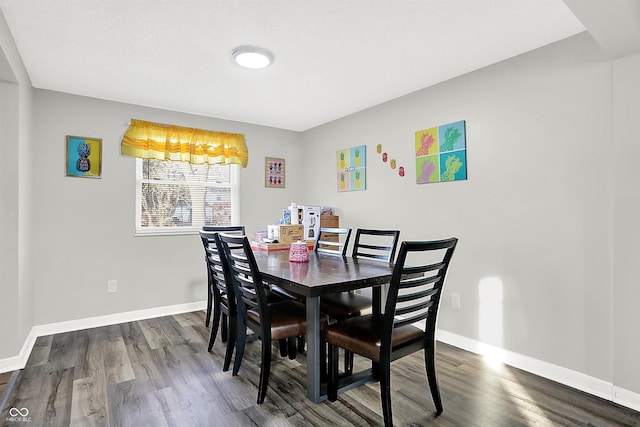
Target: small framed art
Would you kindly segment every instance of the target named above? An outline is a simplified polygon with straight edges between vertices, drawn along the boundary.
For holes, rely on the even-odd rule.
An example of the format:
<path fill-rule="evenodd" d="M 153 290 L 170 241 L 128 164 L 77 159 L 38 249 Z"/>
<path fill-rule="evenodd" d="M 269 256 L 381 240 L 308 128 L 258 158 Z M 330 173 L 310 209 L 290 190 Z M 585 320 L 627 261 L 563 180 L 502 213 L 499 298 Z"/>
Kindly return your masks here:
<path fill-rule="evenodd" d="M 66 176 L 92 178 L 101 178 L 102 156 L 102 139 L 66 135 Z"/>
<path fill-rule="evenodd" d="M 281 158 L 277 158 L 265 157 L 265 187 L 272 188 L 285 188 L 285 160 Z"/>

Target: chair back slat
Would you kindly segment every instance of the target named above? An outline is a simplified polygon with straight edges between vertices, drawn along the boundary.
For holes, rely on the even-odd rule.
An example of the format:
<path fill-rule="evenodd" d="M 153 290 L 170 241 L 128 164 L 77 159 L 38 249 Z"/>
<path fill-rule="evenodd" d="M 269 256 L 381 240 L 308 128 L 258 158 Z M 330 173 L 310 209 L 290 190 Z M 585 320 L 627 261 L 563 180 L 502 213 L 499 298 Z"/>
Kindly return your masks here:
<path fill-rule="evenodd" d="M 314 246 L 314 251 L 318 253 L 324 253 L 334 255 L 345 256 L 351 233 L 351 228 L 345 228 L 320 227 Z"/>
<path fill-rule="evenodd" d="M 439 263 L 428 264 L 430 265 L 418 266 L 408 266 L 405 268 L 405 272 L 410 274 L 425 273 L 431 271 L 437 271 L 447 266 L 442 262 L 437 262 Z"/>
<path fill-rule="evenodd" d="M 345 243 L 341 242 L 336 242 L 324 240 L 320 243 L 323 244 L 321 245 L 333 247 L 329 249 L 329 250 L 342 253 L 342 249 Z M 323 248 L 318 249 L 322 251 Z"/>
<path fill-rule="evenodd" d="M 423 315 L 419 313 L 425 313 L 425 315 L 428 315 L 428 310 L 433 304 L 433 300 L 427 300 L 422 302 L 415 304 L 408 305 L 396 308 L 396 317 L 401 317 L 405 316 L 409 314 L 419 316 Z M 396 318 L 396 323 L 398 320 Z"/>
<path fill-rule="evenodd" d="M 417 299 L 429 297 L 437 293 L 437 289 L 430 288 L 432 289 L 426 289 L 416 292 L 409 294 L 399 294 L 397 300 L 398 303 L 403 303 L 409 301 L 417 300 Z"/>
<path fill-rule="evenodd" d="M 230 234 L 245 235 L 245 226 L 203 226 L 200 231 L 209 232 L 214 232 Z"/>
<path fill-rule="evenodd" d="M 398 242 L 400 230 L 387 230 L 365 229 L 358 228 L 356 234 L 352 254 L 353 257 L 368 258 L 389 262 L 393 262 Z"/>
<path fill-rule="evenodd" d="M 383 340 L 381 350 L 390 354 L 392 333 L 394 329 L 418 322 L 424 321 L 423 329 L 427 335 L 435 333 L 435 323 L 443 286 L 450 261 L 457 244 L 457 238 L 426 242 L 402 242 L 392 277 L 385 307 L 383 326 Z"/>
<path fill-rule="evenodd" d="M 409 317 L 406 316 L 401 318 L 396 319 L 393 327 L 398 328 L 408 325 L 414 324 L 423 321 L 428 318 L 429 313 L 426 311 L 419 313 Z"/>
<path fill-rule="evenodd" d="M 427 276 L 413 277 L 409 279 L 403 280 L 400 285 L 400 289 L 407 289 L 415 287 L 419 287 L 424 285 L 428 285 L 438 281 L 440 278 L 439 274 L 434 276 Z M 412 273 L 407 273 L 410 274 Z"/>

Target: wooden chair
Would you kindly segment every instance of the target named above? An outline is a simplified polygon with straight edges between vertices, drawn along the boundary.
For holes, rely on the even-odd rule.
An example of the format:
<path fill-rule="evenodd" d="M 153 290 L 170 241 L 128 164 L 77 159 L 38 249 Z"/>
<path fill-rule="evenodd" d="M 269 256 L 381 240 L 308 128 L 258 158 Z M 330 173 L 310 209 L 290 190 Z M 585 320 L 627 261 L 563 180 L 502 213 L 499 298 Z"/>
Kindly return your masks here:
<path fill-rule="evenodd" d="M 294 300 L 285 300 L 272 303 L 268 301 L 267 291 L 258 268 L 251 248 L 246 236 L 237 236 L 221 233 L 220 237 L 231 271 L 237 292 L 238 310 L 238 322 L 236 350 L 233 373 L 235 376 L 240 368 L 246 341 L 246 327 L 250 328 L 259 338 L 262 342 L 262 352 L 257 404 L 263 403 L 265 398 L 269 379 L 272 351 L 272 340 L 287 339 L 289 344 L 289 357 L 294 359 L 296 352 L 296 337 L 306 334 L 306 310 L 304 305 Z M 242 246 L 243 251 L 232 251 L 228 249 L 234 245 Z M 326 324 L 326 317 L 321 317 L 321 324 Z"/>
<path fill-rule="evenodd" d="M 428 242 L 402 242 L 392 276 L 384 313 L 377 315 L 373 314 L 356 317 L 332 324 L 326 327 L 324 337 L 329 346 L 329 370 L 328 401 L 336 401 L 338 392 L 338 347 L 371 359 L 380 381 L 381 399 L 385 426 L 392 426 L 390 375 L 390 363 L 395 360 L 423 349 L 428 380 L 437 415 L 442 414 L 443 408 L 435 368 L 435 334 L 438 309 L 446 274 L 457 243 L 456 237 L 444 240 Z"/>
<path fill-rule="evenodd" d="M 320 227 L 318 233 L 314 246 L 314 251 L 320 253 L 326 253 L 328 254 L 345 256 L 347 249 L 351 233 L 351 228 L 342 228 Z"/>
<path fill-rule="evenodd" d="M 366 258 L 388 263 L 393 262 L 400 234 L 400 230 L 357 229 L 352 254 L 356 258 Z M 321 298 L 321 310 L 331 319 L 339 321 L 371 312 L 372 308 L 372 299 L 368 296 L 353 292 L 343 292 Z M 344 360 L 344 372 L 349 375 L 353 372 L 353 354 L 346 350 Z"/>
<path fill-rule="evenodd" d="M 214 302 L 213 324 L 211 330 L 208 347 L 208 351 L 212 350 L 220 323 L 222 317 L 222 341 L 227 343 L 223 367 L 223 371 L 228 371 L 235 344 L 237 333 L 237 308 L 235 290 L 232 277 L 226 257 L 226 253 L 223 251 L 218 232 L 214 232 L 200 231 L 200 235 L 205 246 L 210 284 Z"/>
<path fill-rule="evenodd" d="M 212 278 L 211 273 L 207 259 L 207 249 L 210 245 L 210 242 L 204 238 L 200 233 L 205 251 L 205 260 L 207 267 L 208 283 L 207 307 L 205 321 L 205 326 L 209 327 L 212 313 L 212 307 L 214 299 L 215 278 Z M 217 232 L 236 233 L 241 235 L 245 234 L 245 226 L 203 226 L 200 231 L 211 233 Z M 226 322 L 223 322 L 222 336 L 223 342 L 226 342 Z M 217 332 L 217 325 L 215 329 Z"/>

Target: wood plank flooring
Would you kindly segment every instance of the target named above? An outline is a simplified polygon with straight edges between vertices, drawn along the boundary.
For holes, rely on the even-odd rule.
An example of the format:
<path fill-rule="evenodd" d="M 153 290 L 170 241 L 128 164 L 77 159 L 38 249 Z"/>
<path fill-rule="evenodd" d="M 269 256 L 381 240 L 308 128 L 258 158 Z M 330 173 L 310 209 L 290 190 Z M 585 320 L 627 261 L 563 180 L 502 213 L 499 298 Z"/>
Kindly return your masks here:
<path fill-rule="evenodd" d="M 7 372 L 3 373 L 0 373 L 0 395 L 1 397 L 7 384 L 11 376 L 12 372 Z"/>
<path fill-rule="evenodd" d="M 225 344 L 217 341 L 211 354 L 206 351 L 209 331 L 204 325 L 204 312 L 189 313 L 60 334 L 38 338 L 25 369 L 21 371 L 0 416 L 2 426 L 206 426 L 382 426 L 379 385 L 372 383 L 341 394 L 337 402 L 313 404 L 305 397 L 305 354 L 292 361 L 274 352 L 269 389 L 264 404 L 256 405 L 260 347 L 258 342 L 248 343 L 239 377 L 232 377 L 230 372 L 222 372 Z M 393 411 L 396 426 L 640 426 L 640 413 L 507 366 L 494 366 L 485 362 L 482 357 L 439 342 L 437 366 L 445 413 L 436 418 L 425 375 L 422 352 L 394 362 L 392 371 Z M 8 414 L 11 408 L 28 409 L 29 423 L 13 418 Z M 356 358 L 357 367 L 365 362 Z"/>

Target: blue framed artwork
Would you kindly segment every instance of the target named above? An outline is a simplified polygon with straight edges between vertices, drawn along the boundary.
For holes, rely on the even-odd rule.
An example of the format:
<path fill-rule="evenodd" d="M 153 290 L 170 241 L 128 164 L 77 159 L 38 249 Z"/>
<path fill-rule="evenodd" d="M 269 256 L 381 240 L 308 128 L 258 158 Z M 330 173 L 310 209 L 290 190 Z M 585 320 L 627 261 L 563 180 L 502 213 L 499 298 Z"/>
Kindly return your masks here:
<path fill-rule="evenodd" d="M 101 156 L 102 146 L 102 139 L 66 135 L 66 176 L 74 177 L 97 178 L 101 178 L 102 154 Z"/>

